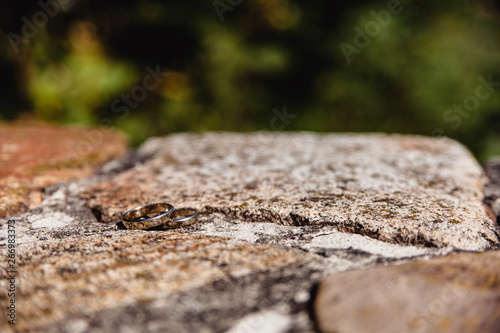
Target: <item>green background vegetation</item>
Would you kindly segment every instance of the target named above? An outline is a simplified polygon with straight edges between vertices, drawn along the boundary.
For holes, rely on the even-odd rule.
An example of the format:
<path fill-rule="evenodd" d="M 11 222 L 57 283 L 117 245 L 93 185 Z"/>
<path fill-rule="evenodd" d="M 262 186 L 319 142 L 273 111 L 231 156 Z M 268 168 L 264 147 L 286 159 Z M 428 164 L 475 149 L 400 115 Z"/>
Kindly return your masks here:
<path fill-rule="evenodd" d="M 389 1 L 354 1 L 338 4 L 325 1 L 259 0 L 227 1 L 217 1 L 219 12 L 226 6 L 222 21 L 213 1 L 101 1 L 65 0 L 59 11 L 16 52 L 7 34 L 14 33 L 22 37 L 23 17 L 33 23 L 33 15 L 43 9 L 35 1 L 1 5 L 0 65 L 4 86 L 0 92 L 0 120 L 32 119 L 65 124 L 98 125 L 103 119 L 110 118 L 113 126 L 125 132 L 135 146 L 150 136 L 182 131 L 226 130 L 253 131 L 269 128 L 274 108 L 281 111 L 285 105 L 289 114 L 297 115 L 283 129 L 318 131 L 381 131 L 430 135 L 443 134 L 465 143 L 480 160 L 500 153 L 500 86 L 472 112 L 450 111 L 448 122 L 443 117 L 446 111 L 475 93 L 479 76 L 500 81 L 500 4 L 493 1 L 401 1 L 402 11 L 391 18 L 359 53 L 353 53 L 349 64 L 339 46 L 342 41 L 355 46 L 356 26 L 364 31 L 367 23 L 374 20 L 371 11 L 387 10 Z M 148 65 L 154 69 L 158 65 L 169 75 L 127 114 L 113 112 L 112 102 L 142 83 Z"/>

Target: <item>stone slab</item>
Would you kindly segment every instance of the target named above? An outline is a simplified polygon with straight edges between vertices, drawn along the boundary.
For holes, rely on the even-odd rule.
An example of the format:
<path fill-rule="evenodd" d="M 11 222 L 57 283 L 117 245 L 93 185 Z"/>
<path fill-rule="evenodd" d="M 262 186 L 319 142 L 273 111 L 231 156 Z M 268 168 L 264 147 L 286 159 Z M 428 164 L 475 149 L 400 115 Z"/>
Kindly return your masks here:
<path fill-rule="evenodd" d="M 328 277 L 319 285 L 314 307 L 317 322 L 320 332 L 395 333 L 417 332 L 436 333 L 447 332 L 492 333 L 500 331 L 500 250 L 481 253 L 460 253 L 434 259 L 387 267 L 380 266 L 371 269 L 346 272 Z"/>
<path fill-rule="evenodd" d="M 177 332 L 176 327 L 181 327 L 183 331 L 198 331 L 195 327 L 203 327 L 197 318 L 198 326 L 193 327 L 182 311 L 193 311 L 189 304 L 184 308 L 170 301 L 183 293 L 189 294 L 193 302 L 200 302 L 199 297 L 211 298 L 198 305 L 198 311 L 207 315 L 211 311 L 226 311 L 227 322 L 214 322 L 205 325 L 227 329 L 235 319 L 267 303 L 257 304 L 274 288 L 287 288 L 280 279 L 287 274 L 296 286 L 308 287 L 314 264 L 321 268 L 321 258 L 298 249 L 262 244 L 249 244 L 244 241 L 169 231 L 140 231 L 118 230 L 110 225 L 87 223 L 74 226 L 34 229 L 26 232 L 39 241 L 18 244 L 16 251 L 16 272 L 17 306 L 16 331 L 53 331 L 74 332 L 73 326 L 79 323 L 88 328 L 96 326 L 107 332 L 119 332 L 124 327 L 131 331 L 136 327 L 154 326 L 156 321 L 170 321 L 170 329 L 163 326 L 154 331 Z M 0 273 L 0 304 L 8 303 L 8 274 L 3 268 Z M 148 319 L 128 321 L 131 313 L 145 312 L 149 312 Z M 283 291 L 273 290 L 275 301 L 269 300 L 266 306 L 271 307 L 283 297 Z M 2 313 L 1 332 L 7 332 L 11 327 Z M 240 280 L 246 282 L 232 292 L 228 293 L 232 284 Z M 268 292 L 260 289 L 271 276 L 276 280 L 267 284 Z M 287 293 L 295 293 L 297 289 L 291 288 Z M 245 298 L 240 298 L 241 292 L 245 292 Z M 6 257 L 4 247 L 1 256 Z M 108 314 L 100 318 L 103 312 Z M 113 322 L 113 327 L 106 329 Z"/>
<path fill-rule="evenodd" d="M 361 234 L 386 242 L 434 247 L 451 247 L 468 250 L 482 250 L 499 245 L 494 222 L 487 214 L 483 202 L 484 172 L 469 152 L 457 142 L 444 138 L 439 139 L 405 135 L 367 134 L 318 134 L 304 133 L 282 134 L 254 134 L 211 133 L 207 134 L 181 134 L 147 140 L 138 153 L 145 162 L 120 173 L 112 179 L 90 188 L 79 196 L 99 213 L 103 221 L 117 220 L 123 211 L 147 203 L 165 201 L 181 206 L 198 207 L 202 213 L 220 213 L 239 220 L 270 222 L 285 225 L 334 225 L 337 230 Z"/>

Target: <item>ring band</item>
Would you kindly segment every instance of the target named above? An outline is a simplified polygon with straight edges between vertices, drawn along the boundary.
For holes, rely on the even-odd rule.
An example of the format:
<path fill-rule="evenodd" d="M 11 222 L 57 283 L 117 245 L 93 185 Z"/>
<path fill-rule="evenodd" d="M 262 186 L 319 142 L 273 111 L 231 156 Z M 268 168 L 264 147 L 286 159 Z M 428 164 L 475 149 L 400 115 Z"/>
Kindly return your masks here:
<path fill-rule="evenodd" d="M 170 217 L 172 220 L 169 222 L 165 222 L 163 228 L 175 228 L 187 226 L 191 225 L 197 222 L 198 218 L 198 211 L 193 208 L 178 208 L 180 209 L 175 209 L 172 213 Z"/>
<path fill-rule="evenodd" d="M 147 229 L 160 226 L 167 222 L 171 220 L 171 215 L 174 210 L 174 206 L 168 203 L 156 203 L 135 208 L 124 213 L 122 217 L 123 224 L 129 229 Z M 151 217 L 148 215 L 152 213 L 158 214 Z"/>

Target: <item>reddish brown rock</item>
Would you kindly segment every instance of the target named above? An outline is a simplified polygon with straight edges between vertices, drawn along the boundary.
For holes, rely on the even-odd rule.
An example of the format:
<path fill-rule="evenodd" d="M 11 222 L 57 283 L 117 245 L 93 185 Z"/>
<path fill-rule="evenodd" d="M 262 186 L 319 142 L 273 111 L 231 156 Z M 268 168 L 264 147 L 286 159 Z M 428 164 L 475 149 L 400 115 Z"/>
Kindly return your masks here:
<path fill-rule="evenodd" d="M 6 124 L 2 122 L 0 129 L 0 217 L 10 216 L 38 206 L 41 202 L 43 188 L 56 182 L 85 177 L 89 176 L 95 167 L 126 152 L 127 142 L 123 136 L 109 129 L 95 128 L 63 127 L 38 125 Z"/>
<path fill-rule="evenodd" d="M 500 332 L 500 251 L 481 253 L 461 253 L 421 262 L 415 262 L 398 266 L 378 267 L 366 270 L 352 271 L 330 276 L 320 284 L 315 303 L 315 315 L 321 332 L 391 333 L 418 332 L 439 333 L 443 332 L 493 333 Z"/>

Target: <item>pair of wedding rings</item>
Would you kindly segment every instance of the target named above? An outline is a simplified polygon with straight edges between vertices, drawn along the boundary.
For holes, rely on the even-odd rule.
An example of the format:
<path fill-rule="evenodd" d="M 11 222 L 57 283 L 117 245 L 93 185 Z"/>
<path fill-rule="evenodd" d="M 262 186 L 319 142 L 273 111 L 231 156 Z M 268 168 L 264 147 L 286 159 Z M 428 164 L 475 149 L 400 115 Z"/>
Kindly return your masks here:
<path fill-rule="evenodd" d="M 198 213 L 196 209 L 192 208 L 186 208 L 174 209 L 174 206 L 168 203 L 156 203 L 135 208 L 124 213 L 122 217 L 122 221 L 126 228 L 135 230 L 148 229 L 176 228 L 194 224 L 198 219 Z"/>

